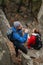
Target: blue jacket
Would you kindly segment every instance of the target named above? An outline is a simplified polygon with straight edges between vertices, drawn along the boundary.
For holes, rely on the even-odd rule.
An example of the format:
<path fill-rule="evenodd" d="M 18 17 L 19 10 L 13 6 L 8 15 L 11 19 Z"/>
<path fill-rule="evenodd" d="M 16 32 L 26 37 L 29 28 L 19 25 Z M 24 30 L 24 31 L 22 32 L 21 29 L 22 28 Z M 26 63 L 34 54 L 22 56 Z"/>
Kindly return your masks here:
<path fill-rule="evenodd" d="M 18 43 L 22 44 L 26 42 L 28 34 L 26 32 L 23 36 L 22 34 L 22 30 L 16 30 L 16 28 L 12 27 L 13 32 L 13 36 L 12 36 L 15 41 L 16 39 L 16 41 L 15 45 L 17 43 L 18 45 Z"/>

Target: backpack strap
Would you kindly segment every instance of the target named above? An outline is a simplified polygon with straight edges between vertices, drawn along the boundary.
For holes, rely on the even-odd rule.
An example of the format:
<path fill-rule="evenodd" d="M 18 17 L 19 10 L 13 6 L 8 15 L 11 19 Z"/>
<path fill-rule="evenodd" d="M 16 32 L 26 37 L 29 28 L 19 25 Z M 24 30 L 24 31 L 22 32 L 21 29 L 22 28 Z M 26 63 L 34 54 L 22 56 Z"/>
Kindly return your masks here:
<path fill-rule="evenodd" d="M 32 33 L 32 35 L 36 36 L 40 36 L 39 35 L 38 33 Z"/>

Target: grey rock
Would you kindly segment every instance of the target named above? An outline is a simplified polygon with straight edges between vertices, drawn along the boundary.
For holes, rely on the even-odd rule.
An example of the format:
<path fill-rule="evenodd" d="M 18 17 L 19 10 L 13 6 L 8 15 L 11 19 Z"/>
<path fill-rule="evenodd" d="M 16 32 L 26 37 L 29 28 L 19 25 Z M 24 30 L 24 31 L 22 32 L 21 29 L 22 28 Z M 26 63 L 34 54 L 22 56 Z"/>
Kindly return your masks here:
<path fill-rule="evenodd" d="M 6 36 L 6 32 L 10 26 L 7 19 L 6 19 L 5 15 L 1 9 L 0 10 L 0 29 L 3 35 Z"/>
<path fill-rule="evenodd" d="M 5 41 L 3 36 L 0 36 L 0 65 L 13 65 L 11 59 L 10 52 L 8 47 Z"/>
<path fill-rule="evenodd" d="M 11 65 L 10 56 L 9 50 L 3 38 L 4 37 L 0 37 L 0 65 Z"/>

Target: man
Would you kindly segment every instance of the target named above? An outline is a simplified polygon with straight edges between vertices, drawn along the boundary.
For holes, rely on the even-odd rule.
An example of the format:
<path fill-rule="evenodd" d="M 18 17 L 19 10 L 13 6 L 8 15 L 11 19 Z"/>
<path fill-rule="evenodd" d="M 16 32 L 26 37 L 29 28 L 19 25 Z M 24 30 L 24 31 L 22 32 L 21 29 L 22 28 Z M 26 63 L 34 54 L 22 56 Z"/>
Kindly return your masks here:
<path fill-rule="evenodd" d="M 26 29 L 24 29 L 24 35 L 23 32 L 22 28 L 23 30 L 23 28 L 20 22 L 19 21 L 15 21 L 17 22 L 14 22 L 14 26 L 12 28 L 13 32 L 13 36 L 12 37 L 14 41 L 13 43 L 14 43 L 16 53 L 16 57 L 18 57 L 18 51 L 19 49 L 26 54 L 27 54 L 27 50 L 25 46 L 24 48 L 24 44 L 27 40 L 28 34 L 28 30 Z M 27 56 L 27 58 L 28 58 L 28 57 Z"/>

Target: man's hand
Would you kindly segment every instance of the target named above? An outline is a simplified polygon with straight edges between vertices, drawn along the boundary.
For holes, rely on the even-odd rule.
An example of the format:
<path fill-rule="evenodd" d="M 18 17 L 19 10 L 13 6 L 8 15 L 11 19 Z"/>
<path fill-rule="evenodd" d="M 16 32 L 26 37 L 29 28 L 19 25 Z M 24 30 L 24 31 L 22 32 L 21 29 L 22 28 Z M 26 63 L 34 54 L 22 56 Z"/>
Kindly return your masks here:
<path fill-rule="evenodd" d="M 25 29 L 25 33 L 28 33 L 28 29 Z"/>

